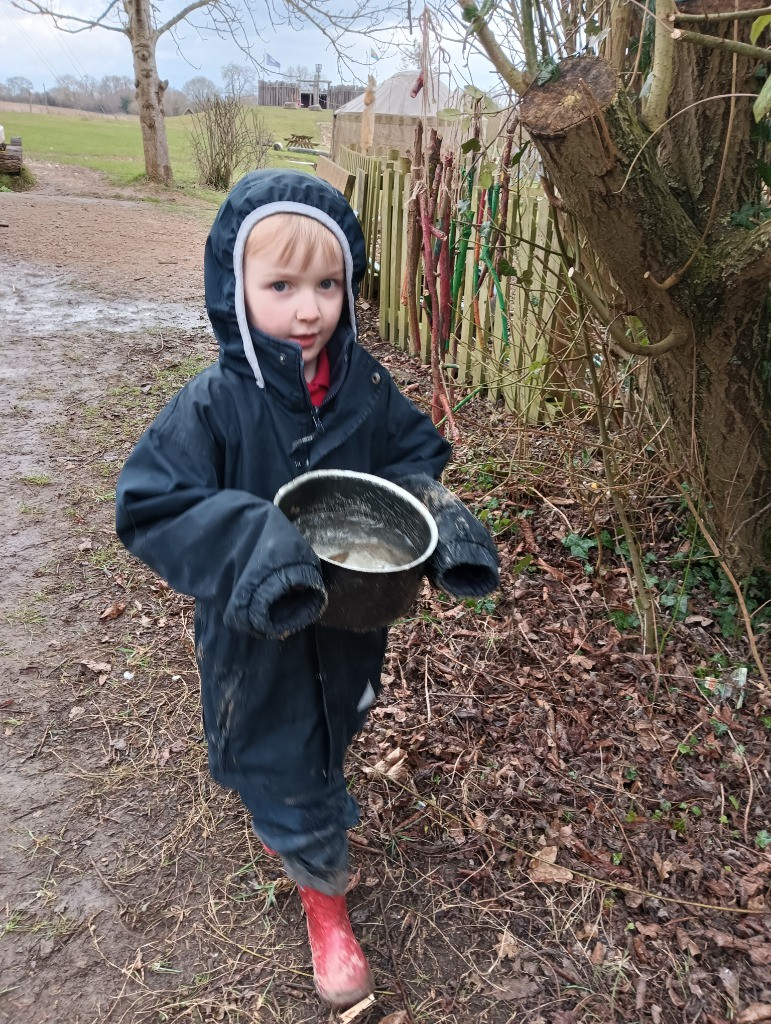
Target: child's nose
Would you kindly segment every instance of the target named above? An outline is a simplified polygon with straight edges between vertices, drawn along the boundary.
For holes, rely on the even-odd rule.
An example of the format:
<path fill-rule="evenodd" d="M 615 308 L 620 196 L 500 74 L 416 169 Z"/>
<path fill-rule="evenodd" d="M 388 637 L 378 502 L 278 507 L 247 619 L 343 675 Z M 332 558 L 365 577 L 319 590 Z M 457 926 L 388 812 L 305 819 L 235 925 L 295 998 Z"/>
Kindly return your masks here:
<path fill-rule="evenodd" d="M 319 306 L 315 294 L 309 291 L 301 293 L 298 304 L 297 313 L 298 318 L 304 320 L 315 320 L 319 315 Z"/>

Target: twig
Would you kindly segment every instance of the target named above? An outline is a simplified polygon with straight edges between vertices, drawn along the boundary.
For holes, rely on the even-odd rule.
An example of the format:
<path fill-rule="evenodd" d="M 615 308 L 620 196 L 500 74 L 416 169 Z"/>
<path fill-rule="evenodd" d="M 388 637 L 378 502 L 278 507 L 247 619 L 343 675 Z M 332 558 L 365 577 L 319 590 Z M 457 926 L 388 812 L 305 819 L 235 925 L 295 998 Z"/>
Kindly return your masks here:
<path fill-rule="evenodd" d="M 672 37 L 677 41 L 682 40 L 689 43 L 710 48 L 726 50 L 744 56 L 767 62 L 771 61 L 771 49 L 756 46 L 731 39 L 713 36 L 680 29 L 675 29 L 672 33 Z"/>
<path fill-rule="evenodd" d="M 109 881 L 104 875 L 94 860 L 89 857 L 90 862 L 96 873 L 104 885 L 112 894 L 118 902 L 119 907 L 125 906 L 124 900 Z"/>
<path fill-rule="evenodd" d="M 738 20 L 754 20 L 758 17 L 771 14 L 771 7 L 765 7 L 756 9 L 719 12 L 718 13 L 690 14 L 681 13 L 676 11 L 674 15 L 670 16 L 670 20 L 677 24 L 684 23 L 715 23 Z"/>
<path fill-rule="evenodd" d="M 682 496 L 707 543 L 732 586 L 734 590 L 742 615 L 747 633 L 748 644 L 759 673 L 769 691 L 768 696 L 771 696 L 771 681 L 760 656 L 746 603 L 738 582 L 723 558 L 719 549 L 698 512 L 690 496 L 687 491 L 682 491 Z"/>
<path fill-rule="evenodd" d="M 409 1002 L 399 976 L 398 966 L 393 946 L 390 935 L 382 893 L 378 892 L 378 897 L 383 923 L 384 932 L 394 975 L 394 981 L 402 1000 L 403 1006 L 410 1024 L 416 1024 Z"/>

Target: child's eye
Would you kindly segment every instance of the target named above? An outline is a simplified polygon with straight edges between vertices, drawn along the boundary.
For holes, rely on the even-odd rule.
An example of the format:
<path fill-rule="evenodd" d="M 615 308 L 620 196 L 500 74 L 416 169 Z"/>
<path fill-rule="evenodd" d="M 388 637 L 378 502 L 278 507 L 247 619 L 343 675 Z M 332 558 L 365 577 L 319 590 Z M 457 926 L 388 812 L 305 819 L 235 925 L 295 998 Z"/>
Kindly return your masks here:
<path fill-rule="evenodd" d="M 320 283 L 320 288 L 323 290 L 330 290 L 334 288 L 338 285 L 337 281 L 333 279 L 323 279 Z"/>
<path fill-rule="evenodd" d="M 277 281 L 272 283 L 271 288 L 275 291 L 280 293 L 285 291 L 287 288 L 287 282 L 283 281 Z"/>

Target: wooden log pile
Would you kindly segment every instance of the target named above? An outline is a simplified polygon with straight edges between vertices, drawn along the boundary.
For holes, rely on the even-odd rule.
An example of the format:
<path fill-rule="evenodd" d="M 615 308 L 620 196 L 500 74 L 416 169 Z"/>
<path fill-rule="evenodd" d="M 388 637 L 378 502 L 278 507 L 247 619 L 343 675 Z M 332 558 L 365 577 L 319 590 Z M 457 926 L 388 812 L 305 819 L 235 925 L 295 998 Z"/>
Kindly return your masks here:
<path fill-rule="evenodd" d="M 17 136 L 11 136 L 9 143 L 0 144 L 0 174 L 20 174 L 22 166 L 22 138 Z"/>

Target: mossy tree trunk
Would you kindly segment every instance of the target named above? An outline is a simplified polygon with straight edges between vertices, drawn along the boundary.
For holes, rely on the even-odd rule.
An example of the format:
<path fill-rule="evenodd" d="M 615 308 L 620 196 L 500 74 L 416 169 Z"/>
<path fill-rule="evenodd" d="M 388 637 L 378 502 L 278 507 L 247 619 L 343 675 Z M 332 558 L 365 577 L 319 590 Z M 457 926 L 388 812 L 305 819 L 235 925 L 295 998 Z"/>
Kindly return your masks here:
<path fill-rule="evenodd" d="M 725 131 L 721 138 L 677 139 L 674 127 L 664 141 L 665 160 L 641 125 L 614 69 L 597 57 L 575 57 L 560 63 L 558 76 L 542 87 L 532 86 L 522 100 L 521 117 L 566 208 L 576 217 L 590 246 L 603 261 L 621 298 L 609 314 L 621 325 L 624 316 L 637 316 L 644 326 L 655 353 L 653 374 L 679 440 L 678 446 L 711 504 L 709 515 L 726 556 L 738 569 L 771 565 L 771 317 L 768 288 L 771 277 L 771 220 L 748 228 L 733 226 L 728 215 L 757 193 L 757 177 L 749 172 L 750 125 L 748 106 L 734 112 L 737 129 L 726 158 L 731 172 L 725 175 L 711 225 L 709 212 L 719 177 L 713 165 L 721 162 Z M 672 178 L 673 154 L 691 171 Z M 725 63 L 725 53 L 713 50 L 713 63 Z M 726 119 L 712 117 L 714 133 Z M 714 69 L 709 88 L 717 87 Z M 683 62 L 689 76 L 694 68 Z M 712 228 L 703 242 L 705 226 Z"/>

